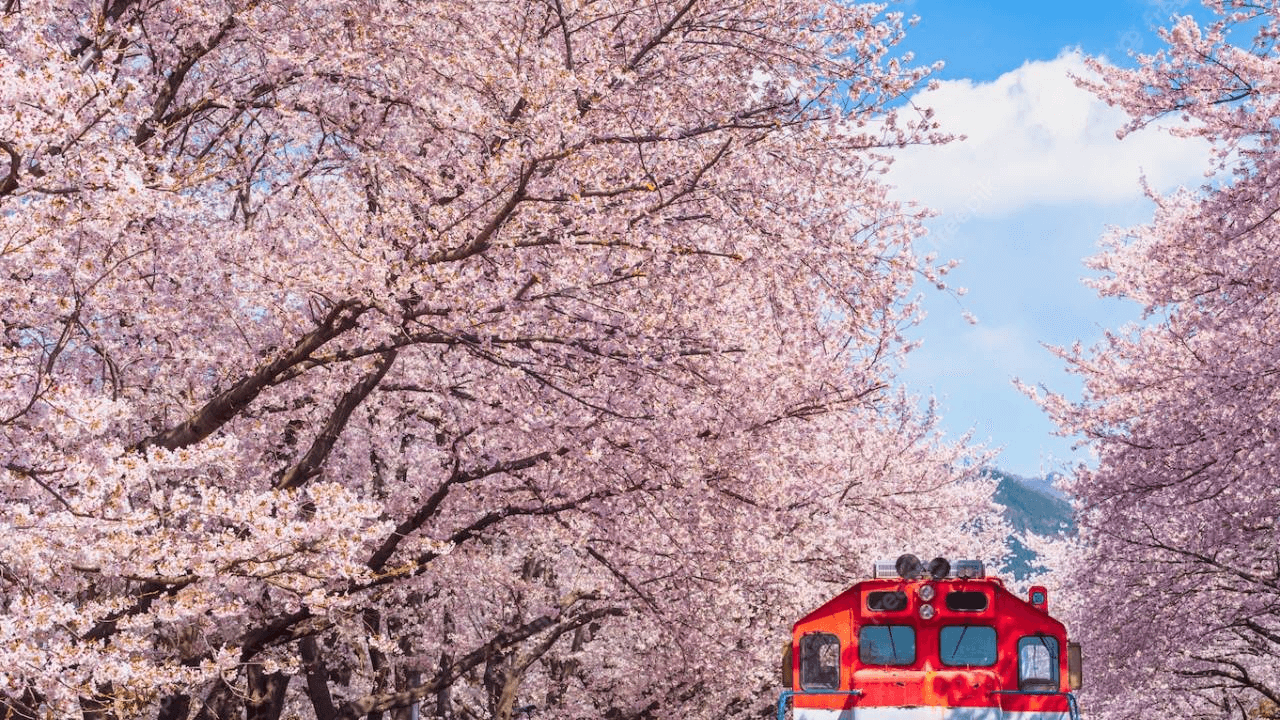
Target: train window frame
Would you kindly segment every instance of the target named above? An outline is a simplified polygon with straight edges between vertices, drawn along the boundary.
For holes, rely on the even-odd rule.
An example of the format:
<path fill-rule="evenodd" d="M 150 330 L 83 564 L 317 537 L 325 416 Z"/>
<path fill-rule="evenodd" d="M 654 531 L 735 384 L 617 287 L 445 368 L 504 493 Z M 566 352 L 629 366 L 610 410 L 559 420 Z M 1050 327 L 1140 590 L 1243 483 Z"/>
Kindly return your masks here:
<path fill-rule="evenodd" d="M 945 598 L 945 604 L 948 610 L 954 612 L 971 613 L 980 613 L 989 609 L 991 600 L 987 593 L 980 591 L 958 590 L 948 592 Z M 975 604 L 971 605 L 964 601 L 977 599 L 981 597 L 982 603 L 980 607 Z"/>
<path fill-rule="evenodd" d="M 1061 682 L 1061 644 L 1055 636 L 1039 633 L 1019 638 L 1017 645 L 1018 687 L 1020 691 L 1029 692 L 1058 692 Z M 1044 647 L 1050 651 L 1048 662 L 1051 677 L 1029 677 L 1024 674 L 1024 669 L 1030 662 L 1024 662 L 1024 648 L 1035 648 Z M 1052 641 L 1053 647 L 1049 647 L 1048 641 Z"/>
<path fill-rule="evenodd" d="M 949 667 L 994 667 L 998 660 L 999 632 L 991 625 L 959 624 L 960 625 L 947 625 L 939 628 L 938 639 L 939 662 L 943 665 Z M 960 648 L 959 644 L 969 632 L 974 630 L 990 633 L 990 643 L 982 649 L 989 649 L 990 662 L 957 662 L 954 653 Z M 950 661 L 949 662 L 945 653 L 946 641 L 943 636 L 949 631 L 957 629 L 961 631 Z M 985 654 L 981 660 L 985 660 L 987 656 Z"/>
<path fill-rule="evenodd" d="M 830 632 L 811 632 L 801 636 L 799 643 L 800 657 L 799 679 L 801 690 L 833 690 L 840 688 L 841 676 L 841 659 L 842 649 L 839 637 Z M 834 656 L 823 657 L 824 651 L 834 647 Z M 833 670 L 835 677 L 830 677 Z M 834 659 L 833 663 L 825 662 Z M 822 675 L 814 675 L 820 671 Z"/>
<path fill-rule="evenodd" d="M 914 665 L 918 656 L 918 646 L 915 627 L 911 625 L 889 624 L 876 624 L 859 626 L 858 637 L 859 658 L 860 664 L 872 666 L 900 667 Z M 889 643 L 893 651 L 893 659 L 901 662 L 887 662 L 874 658 L 868 658 L 867 653 L 868 644 L 866 634 L 869 630 L 887 629 Z M 910 649 L 910 657 L 900 657 L 898 649 L 898 642 L 905 641 L 900 638 L 895 641 L 894 634 L 895 630 L 905 631 L 909 633 Z M 873 648 L 876 644 L 874 640 L 870 644 Z"/>

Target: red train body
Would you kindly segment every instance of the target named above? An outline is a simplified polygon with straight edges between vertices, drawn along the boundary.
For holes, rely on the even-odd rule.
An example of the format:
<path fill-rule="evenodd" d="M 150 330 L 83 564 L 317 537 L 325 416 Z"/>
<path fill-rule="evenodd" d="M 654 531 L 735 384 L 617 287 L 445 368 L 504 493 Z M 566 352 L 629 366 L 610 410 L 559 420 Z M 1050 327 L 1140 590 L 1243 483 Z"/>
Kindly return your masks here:
<path fill-rule="evenodd" d="M 785 666 L 790 680 L 778 703 L 778 719 L 782 720 L 789 700 L 796 720 L 1079 720 L 1073 690 L 1079 687 L 1079 647 L 1069 642 L 1064 625 L 1049 614 L 1047 590 L 1033 587 L 1025 600 L 1010 593 L 999 578 L 987 578 L 979 561 L 957 561 L 954 573 L 946 559 L 935 559 L 927 569 L 913 556 L 905 555 L 895 563 L 877 562 L 874 578 L 856 584 L 796 622 Z"/>

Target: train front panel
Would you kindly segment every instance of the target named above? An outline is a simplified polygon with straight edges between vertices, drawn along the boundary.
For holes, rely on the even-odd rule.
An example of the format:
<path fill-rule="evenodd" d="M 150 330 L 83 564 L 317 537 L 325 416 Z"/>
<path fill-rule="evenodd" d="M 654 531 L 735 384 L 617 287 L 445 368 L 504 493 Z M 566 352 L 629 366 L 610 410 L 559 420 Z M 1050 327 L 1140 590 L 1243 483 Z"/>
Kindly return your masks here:
<path fill-rule="evenodd" d="M 1072 667 L 1068 659 L 1078 660 L 1078 652 L 1070 652 L 1065 627 L 1048 613 L 1048 595 L 1044 588 L 1032 588 L 1026 599 L 1011 594 L 999 579 L 985 577 L 980 564 L 960 560 L 961 572 L 937 574 L 938 560 L 934 560 L 934 575 L 887 576 L 879 562 L 875 578 L 854 585 L 796 623 L 789 654 L 789 688 L 779 700 L 779 719 L 788 700 L 793 707 L 793 720 L 1074 720 L 1078 714 L 1070 690 L 1078 684 L 1078 667 Z"/>

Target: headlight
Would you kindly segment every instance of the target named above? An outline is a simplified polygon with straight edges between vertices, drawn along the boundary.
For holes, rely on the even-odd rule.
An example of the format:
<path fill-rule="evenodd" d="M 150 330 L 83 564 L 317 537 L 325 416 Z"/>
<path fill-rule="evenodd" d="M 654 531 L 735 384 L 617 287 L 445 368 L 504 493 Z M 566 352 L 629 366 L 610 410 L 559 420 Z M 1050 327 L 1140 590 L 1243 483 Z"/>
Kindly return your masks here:
<path fill-rule="evenodd" d="M 933 600 L 937 594 L 934 586 L 930 584 L 924 584 L 919 587 L 918 591 L 918 595 L 921 600 L 927 603 Z"/>
<path fill-rule="evenodd" d="M 935 614 L 935 611 L 932 605 L 928 604 L 922 604 L 919 608 L 919 614 L 922 620 L 929 620 L 933 618 Z"/>
<path fill-rule="evenodd" d="M 925 567 L 915 555 L 908 553 L 900 556 L 895 563 L 895 568 L 899 576 L 906 579 L 911 580 L 921 576 L 925 572 Z"/>

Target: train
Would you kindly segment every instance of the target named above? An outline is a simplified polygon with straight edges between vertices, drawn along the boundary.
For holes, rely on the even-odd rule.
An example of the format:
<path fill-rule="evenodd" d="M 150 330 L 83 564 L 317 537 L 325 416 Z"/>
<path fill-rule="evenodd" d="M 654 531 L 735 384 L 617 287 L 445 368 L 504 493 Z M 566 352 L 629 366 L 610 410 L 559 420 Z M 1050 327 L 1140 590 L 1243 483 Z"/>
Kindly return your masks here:
<path fill-rule="evenodd" d="M 1049 613 L 1049 593 L 1043 585 L 1030 587 L 1025 598 L 1011 592 L 1000 578 L 988 576 L 982 561 L 935 558 L 926 564 L 910 553 L 893 560 L 875 562 L 871 578 L 857 582 L 796 622 L 783 658 L 783 689 L 777 700 L 777 720 L 785 720 L 789 707 L 792 720 L 1080 720 L 1075 692 L 1082 686 L 1081 648 L 1068 638 L 1065 625 Z"/>

